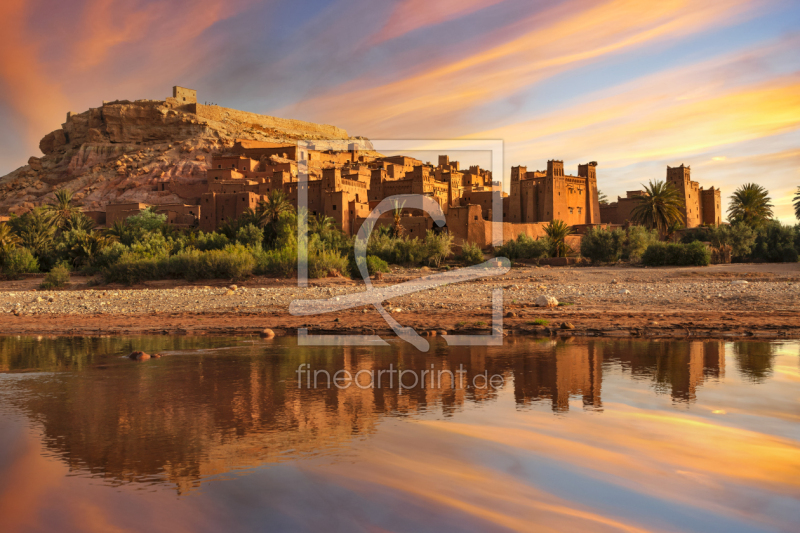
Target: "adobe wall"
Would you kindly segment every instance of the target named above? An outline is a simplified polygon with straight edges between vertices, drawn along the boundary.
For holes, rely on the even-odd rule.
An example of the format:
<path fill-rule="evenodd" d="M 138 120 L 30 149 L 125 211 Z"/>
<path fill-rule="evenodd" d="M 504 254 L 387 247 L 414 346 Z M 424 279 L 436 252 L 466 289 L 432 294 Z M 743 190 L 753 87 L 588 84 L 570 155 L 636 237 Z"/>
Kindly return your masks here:
<path fill-rule="evenodd" d="M 106 225 L 111 226 L 118 221 L 123 221 L 130 216 L 136 215 L 142 210 L 147 208 L 149 204 L 139 203 L 126 203 L 122 204 L 108 204 L 106 207 Z"/>
<path fill-rule="evenodd" d="M 218 122 L 223 122 L 230 119 L 247 124 L 255 124 L 267 128 L 277 129 L 298 135 L 312 135 L 335 139 L 348 139 L 349 137 L 346 131 L 335 126 L 318 124 L 297 120 L 274 117 L 217 106 L 211 106 L 197 103 L 190 106 L 190 111 L 201 117 Z"/>
<path fill-rule="evenodd" d="M 705 190 L 701 189 L 702 211 L 702 223 L 709 225 L 720 225 L 722 221 L 721 202 L 721 195 L 720 190 L 712 187 L 711 189 Z"/>

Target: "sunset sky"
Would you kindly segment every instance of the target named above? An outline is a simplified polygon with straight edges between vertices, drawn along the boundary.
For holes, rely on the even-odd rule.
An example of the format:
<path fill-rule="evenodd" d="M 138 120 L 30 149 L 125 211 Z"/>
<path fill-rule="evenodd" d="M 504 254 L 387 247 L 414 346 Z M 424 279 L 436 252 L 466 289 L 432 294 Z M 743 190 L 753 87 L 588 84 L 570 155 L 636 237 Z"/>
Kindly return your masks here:
<path fill-rule="evenodd" d="M 197 88 L 199 100 L 244 110 L 337 125 L 352 134 L 376 138 L 465 138 L 505 140 L 505 176 L 513 165 L 527 165 L 529 170 L 545 168 L 547 159 L 563 159 L 569 172 L 576 173 L 578 163 L 597 160 L 599 186 L 612 199 L 650 179 L 664 179 L 666 165 L 691 164 L 693 178 L 703 186 L 720 186 L 726 200 L 736 186 L 750 180 L 768 187 L 780 219 L 793 223 L 791 199 L 800 182 L 800 4 L 791 0 L 538 1 L 534 0 L 295 0 L 291 2 L 234 0 L 130 1 L 99 0 L 49 1 L 3 0 L 0 7 L 4 28 L 0 35 L 0 175 L 25 164 L 30 155 L 39 155 L 38 139 L 61 124 L 67 111 L 83 111 L 112 99 L 165 98 L 174 84 Z"/>

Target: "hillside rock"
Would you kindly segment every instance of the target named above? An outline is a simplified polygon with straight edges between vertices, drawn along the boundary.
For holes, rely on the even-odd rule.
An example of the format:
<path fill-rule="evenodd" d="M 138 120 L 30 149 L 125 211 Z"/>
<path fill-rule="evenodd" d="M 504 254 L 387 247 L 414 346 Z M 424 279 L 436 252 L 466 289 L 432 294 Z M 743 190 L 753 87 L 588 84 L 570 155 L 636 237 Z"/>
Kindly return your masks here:
<path fill-rule="evenodd" d="M 198 190 L 202 190 L 211 153 L 224 151 L 232 147 L 236 138 L 272 142 L 290 142 L 300 139 L 319 139 L 330 133 L 340 138 L 349 138 L 344 130 L 338 128 L 264 116 L 214 106 L 188 105 L 179 106 L 170 101 L 138 100 L 106 102 L 101 106 L 78 114 L 70 113 L 61 128 L 45 135 L 39 144 L 43 157 L 31 156 L 27 164 L 0 178 L 0 214 L 24 212 L 32 208 L 52 201 L 56 190 L 65 188 L 73 192 L 76 203 L 88 210 L 102 210 L 108 203 L 127 202 L 160 203 L 182 203 L 189 199 L 171 191 L 189 191 L 196 198 Z M 158 186 L 169 181 L 179 187 Z"/>

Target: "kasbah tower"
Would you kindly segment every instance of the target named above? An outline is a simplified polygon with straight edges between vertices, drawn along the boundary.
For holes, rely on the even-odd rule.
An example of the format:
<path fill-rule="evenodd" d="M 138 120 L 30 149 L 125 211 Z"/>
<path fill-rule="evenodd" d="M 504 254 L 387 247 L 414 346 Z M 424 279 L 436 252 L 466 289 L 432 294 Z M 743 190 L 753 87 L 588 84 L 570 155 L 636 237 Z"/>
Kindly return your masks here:
<path fill-rule="evenodd" d="M 698 182 L 691 180 L 690 167 L 682 164 L 678 167 L 667 167 L 667 182 L 677 189 L 684 203 L 682 210 L 686 228 L 696 227 L 704 224 L 709 225 L 719 225 L 721 221 L 721 194 L 718 188 L 703 189 Z"/>

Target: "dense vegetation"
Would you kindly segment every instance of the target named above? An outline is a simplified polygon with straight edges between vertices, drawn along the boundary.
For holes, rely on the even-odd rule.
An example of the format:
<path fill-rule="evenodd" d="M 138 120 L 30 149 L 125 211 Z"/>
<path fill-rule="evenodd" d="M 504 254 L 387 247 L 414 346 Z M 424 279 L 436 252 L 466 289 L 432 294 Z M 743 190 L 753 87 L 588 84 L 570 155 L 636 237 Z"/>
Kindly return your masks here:
<path fill-rule="evenodd" d="M 624 230 L 620 229 L 611 230 L 603 228 L 592 228 L 582 238 L 580 251 L 582 256 L 594 262 L 615 262 L 621 260 L 639 262 L 648 246 L 658 241 L 658 233 L 654 230 L 649 230 L 641 226 L 632 226 Z"/>
<path fill-rule="evenodd" d="M 298 253 L 297 230 L 298 215 L 281 191 L 273 193 L 268 199 L 235 220 L 228 220 L 216 232 L 180 231 L 166 223 L 166 216 L 149 209 L 103 230 L 96 230 L 92 221 L 73 206 L 69 193 L 58 191 L 55 205 L 35 209 L 0 226 L 0 266 L 5 277 L 15 279 L 26 273 L 44 271 L 49 273 L 43 284 L 43 288 L 58 288 L 68 283 L 70 271 L 100 275 L 105 282 L 135 283 L 148 280 L 171 278 L 194 280 L 216 278 L 238 280 L 251 275 L 290 277 L 296 274 Z M 447 232 L 429 232 L 425 239 L 407 237 L 395 227 L 381 227 L 374 231 L 366 245 L 366 266 L 370 274 L 388 271 L 388 263 L 410 266 L 429 265 L 439 267 L 452 253 L 453 237 Z M 313 278 L 340 275 L 360 276 L 354 256 L 354 240 L 337 229 L 329 216 L 317 215 L 308 218 L 308 275 Z M 475 250 L 468 248 L 465 262 L 476 259 Z"/>

